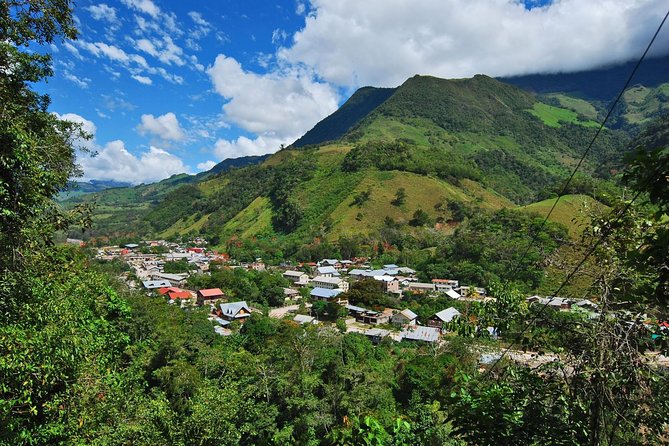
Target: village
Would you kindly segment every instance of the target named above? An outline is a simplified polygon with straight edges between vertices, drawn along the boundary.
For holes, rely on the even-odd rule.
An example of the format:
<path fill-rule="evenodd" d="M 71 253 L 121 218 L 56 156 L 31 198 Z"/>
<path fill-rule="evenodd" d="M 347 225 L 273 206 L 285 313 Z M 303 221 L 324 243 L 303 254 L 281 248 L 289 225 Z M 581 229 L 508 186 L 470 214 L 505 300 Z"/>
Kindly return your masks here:
<path fill-rule="evenodd" d="M 198 238 L 186 243 L 178 243 L 161 240 L 126 244 L 120 247 L 103 247 L 98 249 L 96 257 L 101 260 L 119 259 L 130 267 L 123 277 L 130 288 L 143 288 L 149 296 L 160 297 L 169 304 L 184 308 L 205 307 L 210 310 L 208 317 L 216 333 L 225 336 L 232 334 L 255 312 L 263 313 L 245 300 L 233 300 L 220 288 L 191 289 L 189 278 L 195 274 L 208 275 L 213 268 L 236 269 L 265 272 L 283 278 L 284 305 L 266 309 L 269 317 L 292 320 L 295 324 L 332 325 L 333 318 L 320 318 L 313 306 L 335 305 L 342 317 L 346 332 L 361 333 L 377 344 L 386 338 L 396 341 L 409 341 L 437 344 L 448 333 L 450 324 L 461 315 L 458 302 L 485 302 L 496 299 L 484 288 L 461 284 L 456 279 L 432 278 L 430 282 L 420 282 L 414 269 L 393 264 L 387 264 L 374 268 L 369 258 L 339 259 L 325 259 L 293 265 L 268 266 L 261 259 L 248 263 L 239 263 L 225 255 L 208 249 L 206 241 Z M 379 290 L 401 303 L 403 297 L 409 295 L 424 298 L 442 298 L 453 303 L 422 320 L 410 308 L 378 307 L 368 308 L 352 304 L 345 298 L 352 284 L 364 280 L 374 283 Z M 545 297 L 534 295 L 526 298 L 528 304 L 546 305 L 559 311 L 582 310 L 596 314 L 597 304 L 585 299 L 579 301 L 557 297 Z M 171 272 L 176 262 L 189 265 L 186 272 Z M 486 327 L 491 337 L 496 337 L 496 327 Z"/>

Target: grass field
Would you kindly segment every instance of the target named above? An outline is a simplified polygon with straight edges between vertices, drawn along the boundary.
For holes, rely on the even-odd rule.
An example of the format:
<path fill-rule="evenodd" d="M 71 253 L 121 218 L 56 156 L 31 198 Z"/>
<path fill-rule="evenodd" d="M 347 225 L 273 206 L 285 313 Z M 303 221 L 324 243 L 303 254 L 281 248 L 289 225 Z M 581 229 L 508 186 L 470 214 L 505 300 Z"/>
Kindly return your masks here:
<path fill-rule="evenodd" d="M 528 110 L 527 111 L 541 120 L 547 126 L 556 128 L 561 127 L 562 123 L 571 123 L 581 125 L 588 127 L 597 127 L 601 125 L 594 121 L 590 120 L 585 121 L 579 120 L 579 114 L 571 110 L 556 107 L 536 101 L 532 109 Z"/>
<path fill-rule="evenodd" d="M 591 103 L 585 100 L 557 93 L 547 95 L 547 97 L 555 99 L 560 103 L 561 107 L 571 110 L 589 119 L 596 121 L 598 118 L 598 111 Z"/>
<path fill-rule="evenodd" d="M 583 195 L 566 195 L 561 197 L 551 215 L 550 220 L 564 225 L 568 228 L 570 235 L 575 237 L 581 234 L 585 226 L 589 221 L 588 213 L 594 211 L 601 211 L 606 209 L 607 207 L 589 196 Z M 552 198 L 521 207 L 524 211 L 535 213 L 542 217 L 546 216 L 555 202 L 555 198 Z"/>

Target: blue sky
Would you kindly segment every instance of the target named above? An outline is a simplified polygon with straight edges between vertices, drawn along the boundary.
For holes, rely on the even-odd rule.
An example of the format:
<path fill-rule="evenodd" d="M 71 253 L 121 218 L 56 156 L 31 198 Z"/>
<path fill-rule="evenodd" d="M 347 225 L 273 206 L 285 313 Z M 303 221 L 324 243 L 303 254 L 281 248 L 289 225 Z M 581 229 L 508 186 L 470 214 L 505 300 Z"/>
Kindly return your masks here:
<path fill-rule="evenodd" d="M 521 3 L 511 0 L 290 0 L 275 2 L 226 0 L 217 1 L 79 0 L 74 11 L 81 31 L 78 41 L 59 42 L 45 49 L 53 54 L 55 76 L 36 88 L 52 96 L 51 110 L 64 118 L 78 122 L 95 137 L 91 141 L 77 142 L 97 153 L 97 157 L 80 156 L 86 179 L 111 179 L 136 183 L 156 181 L 176 173 L 204 171 L 222 159 L 275 152 L 282 144 L 289 144 L 338 107 L 355 89 L 365 85 L 396 86 L 415 73 L 451 78 L 478 74 L 503 75 L 580 70 L 637 57 L 666 11 L 666 0 L 528 0 Z M 669 48 L 667 32 L 663 32 L 654 53 L 665 54 Z"/>

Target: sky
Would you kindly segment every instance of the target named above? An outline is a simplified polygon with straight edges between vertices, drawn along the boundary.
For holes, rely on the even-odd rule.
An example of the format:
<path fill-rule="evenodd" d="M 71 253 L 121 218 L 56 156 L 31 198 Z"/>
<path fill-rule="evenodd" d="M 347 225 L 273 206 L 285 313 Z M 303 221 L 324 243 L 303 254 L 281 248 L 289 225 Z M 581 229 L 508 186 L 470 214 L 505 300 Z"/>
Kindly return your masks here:
<path fill-rule="evenodd" d="M 93 139 L 74 142 L 83 149 L 77 158 L 84 171 L 83 179 L 115 180 L 137 184 L 157 181 L 178 173 L 196 173 L 210 168 L 223 159 L 272 153 L 293 142 L 334 110 L 361 86 L 395 87 L 416 73 L 454 79 L 481 73 L 493 76 L 579 71 L 638 58 L 669 7 L 667 0 L 285 0 L 273 2 L 257 0 L 178 1 L 152 0 L 77 0 L 74 14 L 80 33 L 77 40 L 57 42 L 44 49 L 53 55 L 54 76 L 35 88 L 52 96 L 51 111 L 64 119 L 80 123 Z M 660 35 L 650 56 L 669 54 L 669 25 Z"/>

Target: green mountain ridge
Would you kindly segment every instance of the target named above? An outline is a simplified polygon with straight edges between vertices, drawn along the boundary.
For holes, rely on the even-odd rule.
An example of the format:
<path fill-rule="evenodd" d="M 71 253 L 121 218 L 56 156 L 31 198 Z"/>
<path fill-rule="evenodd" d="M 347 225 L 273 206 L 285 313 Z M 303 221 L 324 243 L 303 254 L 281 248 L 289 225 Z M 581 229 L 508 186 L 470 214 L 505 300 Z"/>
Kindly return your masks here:
<path fill-rule="evenodd" d="M 290 147 L 273 154 L 259 164 L 199 177 L 175 177 L 154 185 L 145 185 L 124 191 L 111 190 L 94 195 L 101 208 L 90 236 L 174 236 L 200 233 L 222 247 L 231 239 L 247 240 L 266 239 L 276 245 L 297 247 L 315 240 L 335 240 L 340 237 L 377 237 L 391 223 L 411 225 L 418 213 L 441 231 L 452 231 L 452 208 L 483 209 L 515 208 L 545 198 L 568 175 L 596 131 L 593 111 L 583 104 L 544 100 L 519 88 L 480 74 L 470 79 L 445 80 L 429 76 L 414 76 L 395 89 L 363 88 L 349 99 L 339 110 L 322 121 Z M 595 175 L 594 183 L 605 184 L 612 170 L 619 167 L 630 136 L 621 130 L 604 129 L 582 167 L 584 175 Z M 400 188 L 406 194 L 402 204 L 392 204 Z"/>

